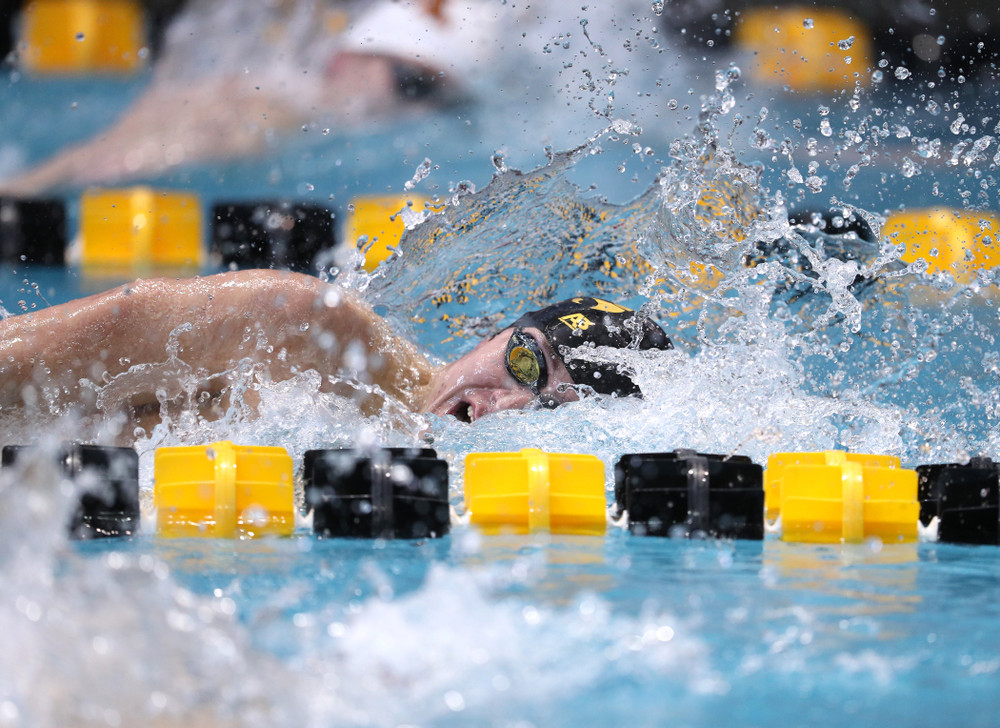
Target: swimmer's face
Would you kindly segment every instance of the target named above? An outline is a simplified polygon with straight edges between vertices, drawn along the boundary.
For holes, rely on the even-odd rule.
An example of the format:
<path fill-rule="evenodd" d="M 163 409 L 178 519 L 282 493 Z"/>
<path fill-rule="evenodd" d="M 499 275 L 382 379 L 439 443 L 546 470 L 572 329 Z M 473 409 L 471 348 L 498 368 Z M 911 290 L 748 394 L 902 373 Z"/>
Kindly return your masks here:
<path fill-rule="evenodd" d="M 382 55 L 343 51 L 335 54 L 327 67 L 323 90 L 324 106 L 336 110 L 338 118 L 343 121 L 365 122 L 375 117 L 387 115 L 391 116 L 408 111 L 419 112 L 442 108 L 460 102 L 462 98 L 460 91 L 439 70 L 413 59 L 405 59 Z"/>
<path fill-rule="evenodd" d="M 441 416 L 453 416 L 465 422 L 472 422 L 488 414 L 508 409 L 522 409 L 530 405 L 539 404 L 550 406 L 578 399 L 578 394 L 571 386 L 573 382 L 563 362 L 555 356 L 543 335 L 538 329 L 530 327 L 519 331 L 533 339 L 544 359 L 544 366 L 548 373 L 544 386 L 536 391 L 515 377 L 508 366 L 511 361 L 509 343 L 515 329 L 508 329 L 481 343 L 471 352 L 445 367 L 433 376 L 423 411 Z M 518 360 L 515 356 L 512 363 L 516 368 Z"/>

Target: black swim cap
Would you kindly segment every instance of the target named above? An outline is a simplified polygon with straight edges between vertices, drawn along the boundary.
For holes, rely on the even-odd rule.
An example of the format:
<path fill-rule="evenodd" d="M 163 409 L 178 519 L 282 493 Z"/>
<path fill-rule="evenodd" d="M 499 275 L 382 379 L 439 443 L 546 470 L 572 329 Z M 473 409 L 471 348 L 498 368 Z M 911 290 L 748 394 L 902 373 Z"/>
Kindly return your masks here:
<path fill-rule="evenodd" d="M 589 297 L 578 297 L 554 304 L 539 310 L 526 313 L 510 326 L 517 328 L 534 327 L 542 331 L 555 353 L 565 364 L 574 383 L 590 386 L 597 392 L 622 396 L 641 395 L 641 391 L 624 368 L 613 363 L 599 363 L 568 357 L 570 350 L 583 346 L 605 346 L 622 349 L 629 348 L 643 350 L 654 349 L 665 350 L 673 348 L 672 342 L 660 326 L 649 318 L 640 320 L 632 310 L 605 300 Z"/>

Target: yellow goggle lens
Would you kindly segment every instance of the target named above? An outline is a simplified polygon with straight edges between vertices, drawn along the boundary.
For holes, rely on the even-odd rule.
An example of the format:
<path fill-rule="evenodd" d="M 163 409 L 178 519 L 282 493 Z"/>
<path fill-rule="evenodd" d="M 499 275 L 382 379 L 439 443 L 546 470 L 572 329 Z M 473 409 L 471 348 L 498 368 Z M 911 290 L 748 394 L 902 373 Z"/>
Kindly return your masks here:
<path fill-rule="evenodd" d="M 527 347 L 521 346 L 514 346 L 508 354 L 508 363 L 511 373 L 521 382 L 525 384 L 533 384 L 539 379 L 540 373 L 539 363 L 535 355 Z"/>

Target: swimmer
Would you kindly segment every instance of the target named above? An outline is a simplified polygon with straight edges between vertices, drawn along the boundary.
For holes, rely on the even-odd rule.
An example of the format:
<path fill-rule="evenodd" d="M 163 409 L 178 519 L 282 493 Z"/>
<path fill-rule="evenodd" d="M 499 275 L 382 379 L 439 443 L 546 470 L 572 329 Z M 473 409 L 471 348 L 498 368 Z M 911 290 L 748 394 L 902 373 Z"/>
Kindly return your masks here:
<path fill-rule="evenodd" d="M 704 84 L 715 83 L 711 66 L 666 54 L 649 0 L 578 4 L 542 0 L 526 3 L 480 0 L 278 0 L 267 2 L 189 0 L 167 28 L 160 54 L 141 96 L 106 128 L 0 180 L 0 195 L 30 196 L 91 186 L 144 182 L 159 184 L 194 165 L 216 165 L 280 152 L 291 139 L 322 141 L 327 134 L 367 135 L 382 122 L 400 131 L 403 122 L 437 114 L 442 124 L 461 116 L 465 125 L 475 120 L 483 149 L 536 152 L 542 143 L 558 148 L 574 146 L 595 131 L 594 120 L 614 113 L 638 130 L 643 119 L 669 140 L 689 127 L 686 115 L 663 116 L 661 99 L 646 92 L 650 86 L 669 86 L 670 77 L 690 87 L 704 75 Z M 623 47 L 629 60 L 627 72 L 604 51 L 605 44 Z"/>
<path fill-rule="evenodd" d="M 31 196 L 53 189 L 122 182 L 166 174 L 184 165 L 223 161 L 263 154 L 283 138 L 304 128 L 358 129 L 375 122 L 446 108 L 464 99 L 466 92 L 458 71 L 485 55 L 493 21 L 502 14 L 486 0 L 457 4 L 436 0 L 349 2 L 216 3 L 212 0 L 195 0 L 172 22 L 150 84 L 141 97 L 108 129 L 0 182 L 0 193 Z"/>
<path fill-rule="evenodd" d="M 58 414 L 71 409 L 92 420 L 124 414 L 129 424 L 151 427 L 171 406 L 184 407 L 194 402 L 204 417 L 220 416 L 238 388 L 246 405 L 253 392 L 242 387 L 255 376 L 281 382 L 310 369 L 322 376 L 325 390 L 350 394 L 364 411 L 377 414 L 388 396 L 412 411 L 472 422 L 491 413 L 536 405 L 554 407 L 591 391 L 622 396 L 641 394 L 628 373 L 609 363 L 599 363 L 572 356 L 572 350 L 584 345 L 647 349 L 672 349 L 669 337 L 650 319 L 638 323 L 632 311 L 607 301 L 582 296 L 528 313 L 451 364 L 435 367 L 412 343 L 394 334 L 386 321 L 351 292 L 308 275 L 269 270 L 224 272 L 203 278 L 140 280 L 110 291 L 0 321 L 0 415 L 24 411 Z"/>

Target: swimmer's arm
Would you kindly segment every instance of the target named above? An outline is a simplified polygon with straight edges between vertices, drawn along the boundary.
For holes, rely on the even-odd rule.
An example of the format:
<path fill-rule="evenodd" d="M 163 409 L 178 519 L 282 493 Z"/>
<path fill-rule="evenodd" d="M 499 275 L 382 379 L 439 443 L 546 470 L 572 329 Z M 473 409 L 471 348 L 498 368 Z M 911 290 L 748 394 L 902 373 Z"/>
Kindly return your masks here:
<path fill-rule="evenodd" d="M 382 319 L 353 295 L 310 276 L 274 271 L 241 271 L 202 278 L 141 280 L 111 291 L 0 322 L 0 405 L 10 408 L 38 398 L 66 402 L 87 400 L 90 391 L 79 386 L 82 378 L 100 384 L 136 365 L 165 362 L 172 335 L 178 358 L 195 370 L 211 375 L 226 372 L 240 359 L 266 362 L 272 379 L 280 381 L 299 371 L 314 369 L 326 378 L 362 361 L 367 368 L 356 372 L 360 379 L 372 382 L 412 406 L 418 389 L 425 384 L 431 367 L 412 345 L 396 337 Z M 155 401 L 155 392 L 137 392 L 131 404 L 140 405 Z"/>

